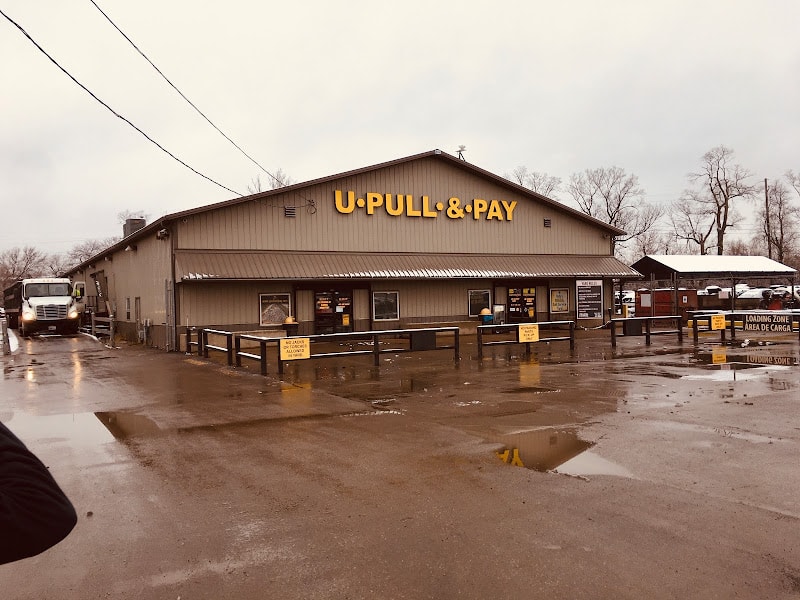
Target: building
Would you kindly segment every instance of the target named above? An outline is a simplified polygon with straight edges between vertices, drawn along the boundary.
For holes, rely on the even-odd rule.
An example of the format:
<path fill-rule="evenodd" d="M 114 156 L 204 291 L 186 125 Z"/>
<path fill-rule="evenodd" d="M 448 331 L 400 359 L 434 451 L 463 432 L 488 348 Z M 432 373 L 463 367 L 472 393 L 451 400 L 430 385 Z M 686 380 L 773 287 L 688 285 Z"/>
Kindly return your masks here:
<path fill-rule="evenodd" d="M 435 150 L 357 170 L 168 215 L 126 235 L 124 239 L 66 273 L 75 281 L 87 281 L 87 299 L 101 308 L 107 306 L 118 322 L 117 329 L 124 337 L 171 350 L 181 348 L 181 337 L 188 325 L 240 331 L 281 331 L 285 317 L 297 319 L 300 334 L 418 327 L 433 324 L 476 325 L 482 309 L 491 309 L 496 319 L 507 322 L 575 319 L 586 327 L 601 324 L 608 307 L 613 306 L 611 281 L 640 278 L 639 273 L 612 257 L 612 239 L 624 232 L 439 150 Z"/>

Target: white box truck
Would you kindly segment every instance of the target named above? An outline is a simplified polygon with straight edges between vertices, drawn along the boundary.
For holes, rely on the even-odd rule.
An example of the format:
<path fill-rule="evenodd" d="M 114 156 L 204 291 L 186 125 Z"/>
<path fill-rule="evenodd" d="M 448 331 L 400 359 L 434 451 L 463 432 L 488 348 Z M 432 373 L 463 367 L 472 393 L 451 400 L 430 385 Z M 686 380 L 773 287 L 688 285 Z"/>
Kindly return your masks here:
<path fill-rule="evenodd" d="M 35 333 L 46 332 L 66 334 L 74 334 L 78 332 L 83 300 L 68 278 L 32 278 L 18 281 L 4 291 L 4 301 L 9 327 L 17 328 L 21 336 L 27 336 Z"/>

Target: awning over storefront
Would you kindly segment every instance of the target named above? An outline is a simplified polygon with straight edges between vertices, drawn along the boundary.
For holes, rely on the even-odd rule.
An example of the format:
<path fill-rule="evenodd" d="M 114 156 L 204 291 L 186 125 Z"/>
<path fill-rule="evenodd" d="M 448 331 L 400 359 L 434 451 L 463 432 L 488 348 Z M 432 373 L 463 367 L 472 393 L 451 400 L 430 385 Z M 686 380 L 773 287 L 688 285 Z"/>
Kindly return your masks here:
<path fill-rule="evenodd" d="M 582 278 L 607 278 L 640 279 L 640 273 L 611 256 L 535 255 L 396 254 L 321 252 L 221 251 L 176 251 L 176 281 L 287 280 L 397 279 L 418 280 L 453 279 Z"/>

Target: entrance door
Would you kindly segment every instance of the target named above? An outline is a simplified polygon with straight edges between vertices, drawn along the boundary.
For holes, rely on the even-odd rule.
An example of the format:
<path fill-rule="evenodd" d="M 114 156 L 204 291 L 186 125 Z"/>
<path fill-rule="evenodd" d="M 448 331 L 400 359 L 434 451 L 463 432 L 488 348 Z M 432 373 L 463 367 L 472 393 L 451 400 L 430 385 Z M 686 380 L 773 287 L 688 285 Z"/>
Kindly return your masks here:
<path fill-rule="evenodd" d="M 325 290 L 315 292 L 315 333 L 321 334 L 330 333 L 351 332 L 353 329 L 352 290 Z"/>

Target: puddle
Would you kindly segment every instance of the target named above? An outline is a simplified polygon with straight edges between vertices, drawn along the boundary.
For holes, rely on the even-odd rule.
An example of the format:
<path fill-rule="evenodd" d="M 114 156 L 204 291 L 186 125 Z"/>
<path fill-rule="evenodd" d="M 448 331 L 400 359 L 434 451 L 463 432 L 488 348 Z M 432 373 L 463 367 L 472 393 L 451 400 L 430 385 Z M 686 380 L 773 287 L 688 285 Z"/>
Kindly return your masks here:
<path fill-rule="evenodd" d="M 132 437 L 161 435 L 163 432 L 154 421 L 144 416 L 138 414 L 126 412 L 98 412 L 94 415 L 112 435 L 115 439 L 124 440 Z"/>
<path fill-rule="evenodd" d="M 70 447 L 92 447 L 113 441 L 115 437 L 98 420 L 94 413 L 82 413 L 51 415 L 33 415 L 19 412 L 4 418 L 5 424 L 21 439 L 28 443 L 33 440 L 52 442 L 67 442 Z"/>
<path fill-rule="evenodd" d="M 580 438 L 576 429 L 543 428 L 498 436 L 490 440 L 505 444 L 502 449 L 495 451 L 496 456 L 505 463 L 542 472 L 553 472 L 577 476 L 594 475 L 612 475 L 624 477 L 634 477 L 627 469 L 603 458 L 595 453 L 588 451 L 594 444 Z"/>

